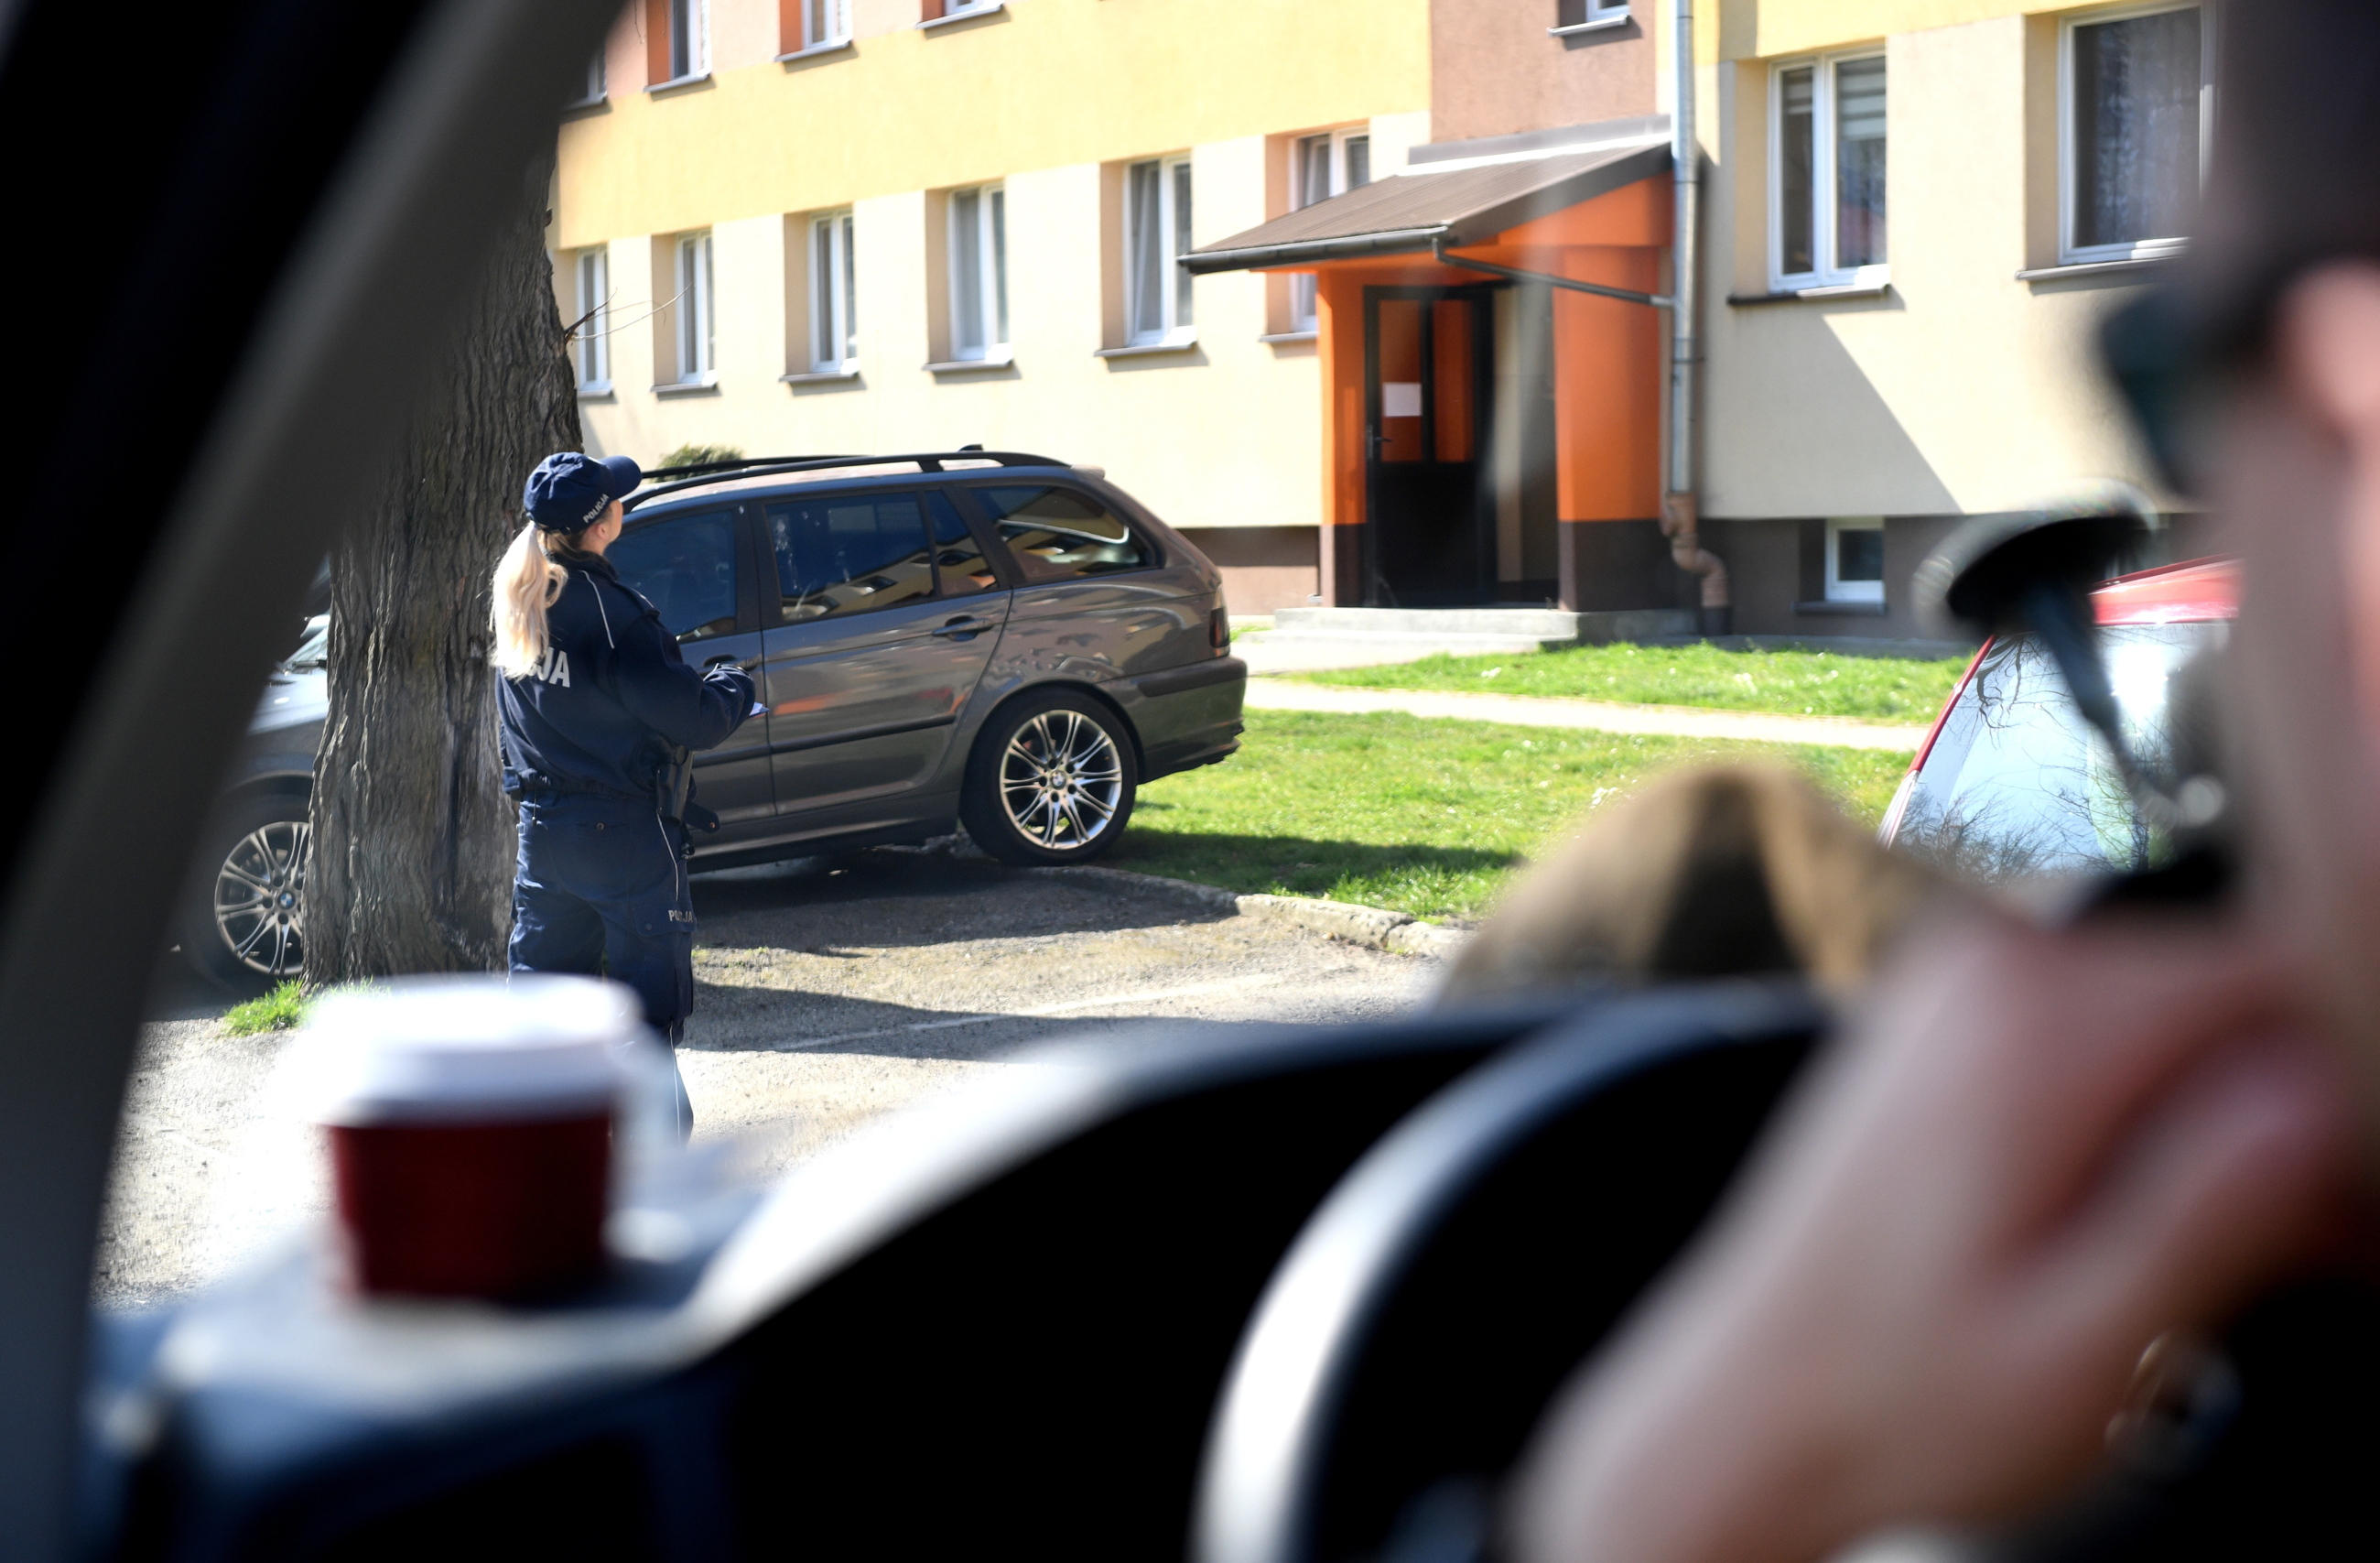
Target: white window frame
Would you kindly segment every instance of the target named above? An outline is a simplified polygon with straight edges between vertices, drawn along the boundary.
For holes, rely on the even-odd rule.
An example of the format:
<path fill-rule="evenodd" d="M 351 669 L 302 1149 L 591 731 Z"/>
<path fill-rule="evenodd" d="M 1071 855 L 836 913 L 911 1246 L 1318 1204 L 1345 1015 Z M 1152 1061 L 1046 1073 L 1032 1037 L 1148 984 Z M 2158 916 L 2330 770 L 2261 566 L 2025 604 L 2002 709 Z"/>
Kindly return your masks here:
<path fill-rule="evenodd" d="M 2196 10 L 2200 18 L 2199 158 L 2202 188 L 2209 166 L 2214 129 L 2216 8 L 2202 0 L 2160 0 L 2156 3 L 2123 6 L 2065 17 L 2060 21 L 2058 43 L 2058 159 L 2060 264 L 2077 264 L 2160 258 L 2178 254 L 2188 247 L 2188 236 L 2163 237 L 2120 244 L 2081 246 L 2075 244 L 2077 182 L 2074 176 L 2076 146 L 2073 48 L 2076 29 L 2172 11 Z"/>
<path fill-rule="evenodd" d="M 1366 184 L 1371 182 L 1369 165 L 1370 128 L 1367 124 L 1293 138 L 1291 149 L 1292 210 L 1299 210 L 1359 187 L 1348 183 L 1348 147 L 1354 140 L 1366 143 Z M 1291 320 L 1293 332 L 1311 332 L 1318 330 L 1318 277 L 1314 273 L 1292 274 Z M 1318 191 L 1309 188 L 1305 149 L 1327 136 L 1330 142 L 1327 188 Z"/>
<path fill-rule="evenodd" d="M 855 216 L 851 208 L 815 215 L 807 226 L 809 307 L 810 371 L 822 373 L 856 372 L 859 363 L 856 327 Z"/>
<path fill-rule="evenodd" d="M 1839 538 L 1845 531 L 1884 531 L 1883 518 L 1830 518 L 1826 524 L 1824 598 L 1830 603 L 1885 603 L 1885 581 L 1880 578 L 1875 580 L 1842 580 L 1840 576 Z"/>
<path fill-rule="evenodd" d="M 931 19 L 937 21 L 953 20 L 975 15 L 995 12 L 1003 8 L 1006 0 L 944 0 L 941 16 Z"/>
<path fill-rule="evenodd" d="M 1559 7 L 1557 14 L 1557 25 L 1548 29 L 1548 35 L 1559 37 L 1623 25 L 1630 19 L 1630 0 L 1585 0 L 1582 20 L 1563 24 L 1559 19 Z"/>
<path fill-rule="evenodd" d="M 1126 346 L 1185 346 L 1196 341 L 1195 313 L 1177 261 L 1192 245 L 1187 235 L 1178 235 L 1178 173 L 1191 169 L 1191 158 L 1185 153 L 1135 161 L 1124 166 L 1124 224 L 1123 239 Z M 1156 325 L 1139 327 L 1143 312 L 1135 261 L 1141 224 L 1149 220 L 1134 199 L 1134 174 L 1153 165 L 1157 170 L 1158 211 L 1154 214 L 1163 255 Z M 1195 178 L 1192 175 L 1192 197 L 1195 212 Z"/>
<path fill-rule="evenodd" d="M 709 49 L 708 0 L 667 0 L 666 14 L 671 31 L 669 50 L 672 71 L 669 81 L 693 80 L 709 73 Z M 677 43 L 678 17 L 685 17 L 686 40 L 682 58 Z"/>
<path fill-rule="evenodd" d="M 1801 56 L 1774 63 L 1768 81 L 1767 234 L 1768 269 L 1771 287 L 1779 292 L 1815 287 L 1882 288 L 1889 282 L 1889 262 L 1848 268 L 1833 264 L 1837 240 L 1839 184 L 1836 158 L 1835 69 L 1842 64 L 1886 55 L 1884 48 L 1872 46 L 1825 55 Z M 1784 191 L 1782 186 L 1784 74 L 1805 67 L 1813 74 L 1813 249 L 1815 270 L 1788 274 L 1783 268 Z M 1890 101 L 1890 79 L 1888 71 L 1888 106 Z M 1889 134 L 1888 130 L 1887 153 L 1889 167 Z"/>
<path fill-rule="evenodd" d="M 565 104 L 565 108 L 578 108 L 591 106 L 605 101 L 608 93 L 607 62 L 606 57 L 608 44 L 599 44 L 589 57 L 585 75 L 583 94 L 572 103 Z"/>
<path fill-rule="evenodd" d="M 577 374 L 577 389 L 583 394 L 599 395 L 611 390 L 608 253 L 608 246 L 598 246 L 576 251 L 572 258 L 576 294 L 574 316 L 577 319 L 574 362 Z"/>
<path fill-rule="evenodd" d="M 851 43 L 853 39 L 851 14 L 852 0 L 799 0 L 801 14 L 801 35 L 798 45 L 800 51 L 824 50 Z"/>
<path fill-rule="evenodd" d="M 715 292 L 713 283 L 712 234 L 709 230 L 680 236 L 675 244 L 676 300 L 674 319 L 678 385 L 707 385 L 715 384 Z"/>
<path fill-rule="evenodd" d="M 949 330 L 951 356 L 953 362 L 1003 361 L 1009 349 L 1007 321 L 1004 185 L 997 183 L 949 191 L 946 217 L 950 299 Z M 975 302 L 985 339 L 970 343 L 961 337 L 962 291 L 971 268 L 978 289 Z M 961 200 L 971 195 L 977 197 L 973 225 L 960 219 Z M 968 247 L 975 250 L 976 263 L 972 268 L 964 263 Z"/>

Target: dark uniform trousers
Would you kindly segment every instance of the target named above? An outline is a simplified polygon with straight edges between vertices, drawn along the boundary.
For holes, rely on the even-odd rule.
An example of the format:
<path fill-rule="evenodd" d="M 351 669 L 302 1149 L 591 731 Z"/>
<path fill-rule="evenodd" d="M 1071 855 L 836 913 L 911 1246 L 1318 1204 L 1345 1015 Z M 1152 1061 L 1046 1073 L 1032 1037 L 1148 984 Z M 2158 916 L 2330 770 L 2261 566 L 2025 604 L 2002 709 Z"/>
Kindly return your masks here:
<path fill-rule="evenodd" d="M 508 965 L 516 971 L 605 973 L 638 992 L 650 1022 L 674 1049 L 694 1000 L 691 959 L 694 920 L 682 824 L 661 819 L 652 804 L 583 795 L 533 793 L 520 799 L 518 854 Z M 691 1111 L 681 1082 L 677 1087 L 680 1131 L 690 1130 Z"/>

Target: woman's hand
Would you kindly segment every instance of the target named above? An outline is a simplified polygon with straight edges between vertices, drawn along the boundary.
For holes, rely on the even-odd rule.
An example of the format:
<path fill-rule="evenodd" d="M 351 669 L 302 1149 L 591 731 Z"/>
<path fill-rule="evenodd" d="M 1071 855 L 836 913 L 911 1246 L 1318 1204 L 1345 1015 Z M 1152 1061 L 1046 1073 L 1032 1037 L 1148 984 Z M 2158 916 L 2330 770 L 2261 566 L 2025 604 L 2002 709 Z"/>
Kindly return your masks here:
<path fill-rule="evenodd" d="M 2217 1322 L 2305 1251 L 2320 1229 L 2343 1161 L 2347 1120 L 2329 1070 L 2290 1011 L 2282 973 L 2238 936 L 2135 923 L 2044 932 L 1992 921 L 1942 928 L 1914 944 L 1788 1111 L 1711 1233 L 1549 1417 L 1515 1494 L 1516 1538 L 1524 1563 L 1756 1563 L 1815 1558 L 1885 1525 L 1985 1521 L 2042 1503 L 2093 1468 L 2143 1347 L 2165 1329 Z"/>

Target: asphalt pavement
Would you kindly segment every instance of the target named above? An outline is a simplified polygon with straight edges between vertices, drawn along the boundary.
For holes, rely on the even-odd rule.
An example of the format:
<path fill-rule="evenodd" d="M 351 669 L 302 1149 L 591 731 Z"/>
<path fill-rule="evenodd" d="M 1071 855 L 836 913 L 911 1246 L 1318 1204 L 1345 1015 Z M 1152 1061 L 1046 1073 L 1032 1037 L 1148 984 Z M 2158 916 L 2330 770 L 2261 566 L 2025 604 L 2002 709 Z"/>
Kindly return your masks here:
<path fill-rule="evenodd" d="M 1427 995 L 1439 961 L 1342 943 L 1279 920 L 1235 914 L 1157 887 L 1105 878 L 1016 874 L 995 864 L 939 854 L 873 852 L 697 877 L 697 1009 L 680 1056 L 703 1142 L 729 1142 L 755 1178 L 788 1168 L 882 1114 L 935 1091 L 958 1088 L 1036 1042 L 1191 1024 L 1225 1027 L 1368 1020 L 1402 1013 Z M 272 1101 L 266 1085 L 283 1037 L 229 1038 L 215 1022 L 225 1000 L 179 970 L 177 956 L 164 970 L 128 1097 L 95 1287 L 97 1300 L 123 1306 L 164 1301 L 231 1268 L 324 1207 L 319 1144 Z"/>

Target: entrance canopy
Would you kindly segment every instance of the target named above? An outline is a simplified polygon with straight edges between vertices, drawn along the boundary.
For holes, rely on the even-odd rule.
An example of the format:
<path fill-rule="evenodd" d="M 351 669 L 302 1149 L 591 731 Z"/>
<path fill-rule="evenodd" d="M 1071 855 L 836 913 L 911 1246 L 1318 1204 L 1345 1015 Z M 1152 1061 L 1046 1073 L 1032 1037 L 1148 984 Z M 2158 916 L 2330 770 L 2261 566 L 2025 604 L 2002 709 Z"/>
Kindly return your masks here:
<path fill-rule="evenodd" d="M 1181 257 L 1185 272 L 1312 272 L 1312 336 L 1321 372 L 1321 585 L 1326 603 L 1401 605 L 1556 599 L 1576 612 L 1668 605 L 1675 573 L 1658 526 L 1664 318 L 1658 309 L 1671 227 L 1670 147 L 1633 137 L 1623 142 L 1393 176 L 1301 209 Z"/>
<path fill-rule="evenodd" d="M 1670 170 L 1670 148 L 1666 143 L 1597 149 L 1434 173 L 1410 172 L 1374 182 L 1198 249 L 1179 261 L 1193 275 L 1247 269 L 1311 268 L 1368 257 L 1430 251 L 1440 239 L 1451 247 L 1491 244 L 1503 233 Z"/>

